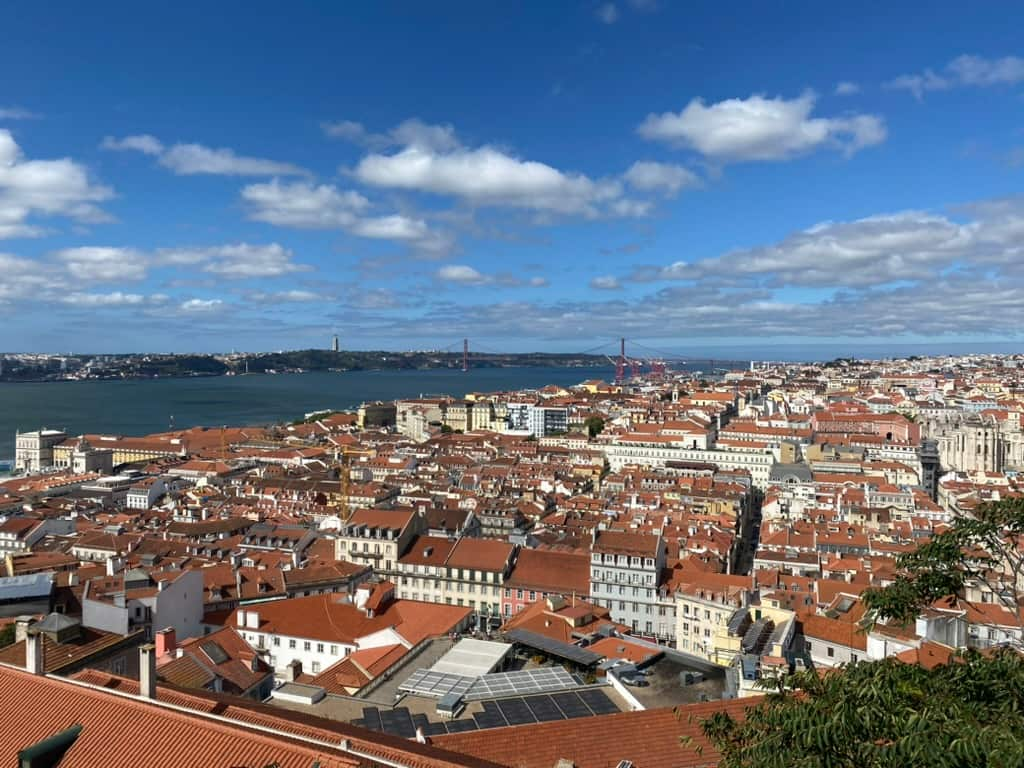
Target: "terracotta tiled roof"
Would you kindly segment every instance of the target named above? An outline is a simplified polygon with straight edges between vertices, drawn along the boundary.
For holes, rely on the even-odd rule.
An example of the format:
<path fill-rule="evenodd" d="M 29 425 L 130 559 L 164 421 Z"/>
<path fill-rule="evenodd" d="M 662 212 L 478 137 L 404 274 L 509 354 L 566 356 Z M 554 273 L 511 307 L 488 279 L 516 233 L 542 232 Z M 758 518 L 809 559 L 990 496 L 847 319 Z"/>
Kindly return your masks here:
<path fill-rule="evenodd" d="M 656 557 L 658 551 L 659 541 L 658 537 L 653 535 L 615 531 L 598 531 L 593 550 L 599 552 L 648 557 Z"/>
<path fill-rule="evenodd" d="M 740 699 L 679 707 L 677 712 L 672 708 L 665 708 L 462 733 L 434 737 L 434 743 L 444 748 L 490 759 L 515 768 L 553 768 L 562 758 L 571 761 L 576 768 L 609 768 L 624 760 L 632 762 L 637 768 L 689 768 L 717 766 L 719 755 L 703 734 L 702 720 L 719 711 L 725 711 L 735 718 L 743 717 L 746 709 L 756 704 L 757 699 Z M 687 736 L 694 740 L 690 746 L 681 745 L 680 739 Z"/>
<path fill-rule="evenodd" d="M 813 641 L 818 640 L 863 651 L 867 649 L 867 636 L 857 624 L 817 615 L 805 615 L 801 620 L 804 636 Z"/>
<path fill-rule="evenodd" d="M 5 724 L 0 730 L 0 753 L 12 758 L 17 752 L 76 724 L 83 725 L 82 731 L 60 762 L 61 768 L 135 768 L 143 762 L 150 765 L 194 765 L 198 766 L 263 765 L 275 762 L 282 768 L 308 768 L 318 759 L 323 768 L 352 768 L 361 762 L 330 747 L 303 743 L 287 737 L 261 733 L 236 725 L 215 721 L 196 714 L 178 712 L 149 703 L 89 688 L 67 681 L 35 675 L 8 667 L 0 667 L 0 720 Z"/>
<path fill-rule="evenodd" d="M 930 641 L 922 641 L 920 647 L 907 650 L 896 655 L 897 660 L 911 664 L 917 664 L 929 670 L 949 663 L 950 659 L 956 654 L 956 650 L 946 645 Z"/>
<path fill-rule="evenodd" d="M 237 724 L 236 738 L 245 739 L 250 732 L 245 726 L 267 728 L 302 739 L 311 739 L 335 745 L 346 739 L 350 748 L 365 756 L 358 761 L 361 766 L 375 766 L 379 760 L 414 768 L 451 768 L 457 766 L 468 768 L 498 768 L 498 764 L 490 760 L 448 751 L 435 745 L 427 745 L 346 724 L 208 691 L 184 691 L 173 686 L 158 685 L 157 701 L 192 711 L 200 715 L 211 713 Z M 258 761 L 256 757 L 218 760 L 219 754 L 211 753 L 209 760 L 204 754 L 194 759 L 163 759 L 159 764 L 206 766 L 219 765 L 264 766 L 276 759 L 282 767 L 294 765 L 307 768 L 314 763 L 309 759 L 305 763 L 287 762 L 277 755 Z M 139 689 L 137 681 L 94 670 L 84 670 L 73 678 L 88 684 L 136 696 Z M 138 753 L 125 744 L 125 762 L 74 763 L 71 768 L 138 767 Z M 354 765 L 350 757 L 326 745 L 318 756 L 322 768 Z M 123 713 L 107 709 L 104 714 L 112 726 L 129 731 L 117 719 Z M 11 707 L 18 707 L 18 701 L 8 696 L 4 704 L 0 704 L 0 718 Z M 160 723 L 147 723 L 139 727 L 154 730 Z M 146 730 L 135 731 L 137 744 Z M 0 749 L 3 749 L 3 729 L 0 729 Z M 134 725 L 134 719 L 125 717 L 123 721 Z M 291 743 L 286 737 L 278 737 L 286 744 Z M 157 745 L 167 747 L 162 738 Z M 0 693 L 6 692 L 0 682 Z M 202 724 L 202 716 L 194 718 Z M 323 755 L 331 759 L 325 762 Z"/>
<path fill-rule="evenodd" d="M 140 630 L 128 636 L 83 627 L 81 637 L 72 642 L 58 643 L 43 635 L 44 670 L 48 673 L 57 673 L 72 667 L 79 666 L 96 657 L 100 657 L 119 645 L 130 645 L 142 642 L 144 633 Z M 26 665 L 25 643 L 23 639 L 0 650 L 0 663 L 22 667 Z"/>
<path fill-rule="evenodd" d="M 519 553 L 513 570 L 509 578 L 504 582 L 506 587 L 520 588 L 569 595 L 574 592 L 579 595 L 589 595 L 590 582 L 589 556 L 584 552 L 560 552 L 556 551 L 523 549 Z"/>
<path fill-rule="evenodd" d="M 513 550 L 513 545 L 507 542 L 496 540 L 469 538 L 461 538 L 452 550 L 447 561 L 447 567 L 475 569 L 485 571 L 501 571 L 508 560 Z"/>
<path fill-rule="evenodd" d="M 387 628 L 392 628 L 411 645 L 428 637 L 443 635 L 453 630 L 472 612 L 471 608 L 403 600 L 396 600 L 387 604 L 372 618 L 337 594 L 324 594 L 262 603 L 242 609 L 259 614 L 259 632 L 303 637 L 335 643 L 354 644 L 356 639 Z M 237 626 L 237 610 L 230 614 L 227 625 Z"/>

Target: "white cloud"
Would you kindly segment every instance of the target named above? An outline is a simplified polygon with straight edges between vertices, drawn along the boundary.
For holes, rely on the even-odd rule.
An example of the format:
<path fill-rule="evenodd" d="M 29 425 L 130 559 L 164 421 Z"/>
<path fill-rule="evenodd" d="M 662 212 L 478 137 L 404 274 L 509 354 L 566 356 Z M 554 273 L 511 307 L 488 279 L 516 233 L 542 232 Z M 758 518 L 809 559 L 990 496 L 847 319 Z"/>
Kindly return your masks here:
<path fill-rule="evenodd" d="M 64 249 L 56 252 L 54 256 L 65 266 L 70 276 L 77 280 L 88 282 L 109 282 L 136 281 L 144 279 L 147 273 L 148 260 L 145 254 L 132 248 L 89 246 Z"/>
<path fill-rule="evenodd" d="M 242 189 L 242 199 L 249 206 L 251 218 L 280 226 L 313 229 L 343 229 L 352 226 L 357 221 L 357 214 L 369 206 L 369 201 L 356 191 L 342 191 L 332 185 L 316 185 L 306 182 L 283 183 L 275 179 L 270 182 L 248 185 Z"/>
<path fill-rule="evenodd" d="M 1024 81 L 1024 58 L 1013 56 L 991 59 L 975 55 L 962 55 L 950 61 L 939 73 L 929 68 L 920 73 L 901 75 L 885 83 L 884 87 L 896 90 L 906 90 L 912 93 L 920 101 L 926 92 L 945 90 L 957 87 L 988 87 L 1002 85 L 1013 85 Z"/>
<path fill-rule="evenodd" d="M 616 290 L 621 288 L 622 286 L 619 280 L 613 276 L 600 276 L 593 278 L 590 282 L 590 286 L 595 289 L 602 290 Z"/>
<path fill-rule="evenodd" d="M 602 23 L 610 25 L 615 23 L 619 17 L 619 13 L 617 8 L 613 3 L 607 2 L 600 5 L 595 12 L 597 17 Z"/>
<path fill-rule="evenodd" d="M 834 147 L 851 154 L 865 147 L 881 143 L 886 137 L 885 121 L 874 115 L 858 114 L 832 118 L 812 117 L 816 99 L 813 93 L 807 92 L 791 100 L 754 95 L 746 99 L 731 99 L 709 105 L 696 98 L 678 113 L 649 114 L 637 131 L 645 138 L 691 148 L 713 160 L 725 162 L 760 160 L 782 160 L 823 147 Z"/>
<path fill-rule="evenodd" d="M 423 220 L 410 218 L 399 214 L 362 219 L 352 226 L 351 231 L 358 236 L 374 239 L 404 240 L 413 241 L 421 240 L 429 235 L 429 228 Z"/>
<path fill-rule="evenodd" d="M 179 143 L 166 148 L 155 136 L 144 134 L 121 138 L 105 137 L 100 146 L 104 149 L 123 151 L 137 151 L 157 158 L 160 164 L 178 175 L 196 175 L 201 174 L 235 176 L 309 176 L 309 171 L 293 164 L 253 157 L 238 155 L 230 148 L 212 148 L 196 143 Z"/>
<path fill-rule="evenodd" d="M 453 126 L 447 124 L 443 125 L 434 125 L 426 123 L 416 118 L 412 118 L 401 123 L 389 132 L 389 136 L 394 145 L 409 146 L 441 152 L 450 151 L 459 147 L 459 142 L 456 136 Z"/>
<path fill-rule="evenodd" d="M 493 282 L 491 278 L 472 267 L 465 265 L 445 265 L 438 270 L 437 277 L 441 280 L 447 282 L 452 282 L 467 285 L 483 285 Z"/>
<path fill-rule="evenodd" d="M 222 276 L 231 279 L 242 279 L 276 277 L 296 272 L 309 271 L 311 266 L 294 263 L 292 251 L 277 243 L 263 244 L 236 243 L 216 246 L 193 248 L 163 249 L 157 252 L 155 259 L 158 263 L 166 265 L 197 265 L 201 271 Z"/>
<path fill-rule="evenodd" d="M 636 280 L 678 280 L 727 285 L 758 284 L 772 288 L 801 287 L 864 289 L 896 284 L 920 282 L 956 271 L 977 270 L 981 278 L 994 269 L 1004 276 L 1024 274 L 1024 198 L 1009 198 L 972 204 L 959 209 L 967 218 L 962 222 L 941 214 L 921 211 L 907 211 L 873 216 L 846 222 L 825 222 L 793 234 L 774 244 L 735 250 L 716 257 L 640 268 L 631 277 Z"/>
<path fill-rule="evenodd" d="M 146 303 L 146 296 L 132 293 L 123 293 L 119 291 L 103 294 L 75 292 L 62 296 L 61 302 L 70 305 L 91 308 L 137 306 Z"/>
<path fill-rule="evenodd" d="M 525 280 L 506 272 L 494 274 L 482 273 L 473 267 L 465 265 L 445 265 L 438 270 L 436 274 L 437 279 L 444 282 L 470 286 L 485 286 L 490 285 L 504 287 L 545 287 L 549 285 L 548 280 L 540 276 L 531 277 Z"/>
<path fill-rule="evenodd" d="M 0 238 L 33 237 L 42 235 L 44 230 L 28 222 L 32 216 L 65 216 L 80 222 L 90 223 L 109 220 L 108 216 L 96 204 L 109 199 L 114 195 L 110 188 L 93 184 L 85 168 L 68 158 L 53 160 L 26 160 L 9 130 L 0 129 Z"/>
<path fill-rule="evenodd" d="M 316 185 L 306 182 L 283 183 L 276 179 L 271 182 L 249 185 L 242 190 L 242 197 L 248 208 L 250 218 L 279 226 L 306 229 L 339 229 L 363 238 L 393 240 L 405 243 L 428 255 L 440 254 L 449 250 L 452 244 L 450 236 L 430 228 L 425 221 L 400 214 L 377 216 L 365 215 L 370 203 L 363 195 L 351 190 L 342 191 L 333 185 Z"/>
<path fill-rule="evenodd" d="M 109 136 L 105 137 L 100 145 L 102 149 L 117 151 L 137 151 L 147 155 L 156 156 L 161 154 L 164 150 L 163 144 L 154 136 L 147 134 L 122 137 L 121 139 Z"/>
<path fill-rule="evenodd" d="M 454 149 L 458 144 L 453 127 L 449 125 L 434 125 L 426 123 L 416 117 L 404 121 L 386 133 L 374 133 L 369 131 L 359 122 L 347 120 L 321 123 L 321 127 L 328 137 L 341 139 L 377 150 L 382 150 L 389 147 L 411 145 L 428 149 L 445 150 Z"/>
<path fill-rule="evenodd" d="M 640 161 L 633 164 L 623 176 L 626 182 L 635 188 L 644 191 L 660 190 L 673 195 L 683 188 L 695 187 L 701 184 L 700 178 L 687 168 L 678 165 L 644 161 Z"/>
<path fill-rule="evenodd" d="M 429 133 L 419 126 L 411 136 L 413 142 L 391 155 L 372 154 L 362 158 L 355 170 L 356 177 L 364 183 L 374 186 L 454 196 L 480 206 L 508 206 L 565 214 L 599 215 L 602 205 L 620 198 L 622 186 L 614 180 L 593 180 L 582 174 L 562 172 L 542 162 L 522 160 L 490 146 L 471 149 L 445 144 L 452 135 L 444 127 Z"/>
<path fill-rule="evenodd" d="M 253 301 L 263 303 L 309 303 L 313 302 L 326 301 L 327 297 L 311 291 L 295 289 L 269 293 L 257 292 L 249 294 L 248 298 Z"/>
<path fill-rule="evenodd" d="M 223 305 L 223 301 L 219 299 L 211 299 L 207 300 L 194 298 L 182 302 L 179 306 L 180 310 L 187 312 L 208 312 L 219 308 Z"/>
<path fill-rule="evenodd" d="M 321 128 L 328 137 L 346 140 L 359 143 L 367 136 L 366 130 L 362 124 L 358 122 L 347 120 L 341 120 L 339 121 L 329 121 L 321 123 Z"/>
<path fill-rule="evenodd" d="M 854 95 L 861 92 L 861 87 L 857 83 L 849 81 L 841 81 L 835 86 L 835 95 Z"/>
<path fill-rule="evenodd" d="M 54 277 L 41 268 L 39 264 L 35 261 L 0 252 L 0 305 L 22 299 L 42 296 L 55 282 Z"/>
<path fill-rule="evenodd" d="M 38 119 L 41 117 L 39 114 L 23 108 L 15 106 L 9 106 L 7 107 L 0 107 L 0 120 L 21 120 Z"/>

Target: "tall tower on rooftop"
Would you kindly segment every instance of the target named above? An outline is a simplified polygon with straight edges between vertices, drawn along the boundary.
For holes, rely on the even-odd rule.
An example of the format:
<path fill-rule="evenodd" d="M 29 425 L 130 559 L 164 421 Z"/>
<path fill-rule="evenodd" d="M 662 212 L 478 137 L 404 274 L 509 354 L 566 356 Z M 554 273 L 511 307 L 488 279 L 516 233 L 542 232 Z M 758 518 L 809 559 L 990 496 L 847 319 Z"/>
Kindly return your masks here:
<path fill-rule="evenodd" d="M 334 334 L 332 341 L 332 352 L 339 352 L 340 350 L 339 342 L 339 338 L 337 334 Z"/>

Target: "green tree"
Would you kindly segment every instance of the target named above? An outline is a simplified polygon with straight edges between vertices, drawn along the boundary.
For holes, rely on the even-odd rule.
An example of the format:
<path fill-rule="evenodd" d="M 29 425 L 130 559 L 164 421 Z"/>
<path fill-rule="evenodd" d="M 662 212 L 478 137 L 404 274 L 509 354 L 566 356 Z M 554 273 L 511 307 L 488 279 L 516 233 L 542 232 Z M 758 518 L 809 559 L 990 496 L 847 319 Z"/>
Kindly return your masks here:
<path fill-rule="evenodd" d="M 820 676 L 815 671 L 799 672 L 774 682 L 775 688 L 740 721 L 721 711 L 702 721 L 702 729 L 710 742 L 721 754 L 719 765 L 725 768 L 939 768 L 958 766 L 1024 766 L 1024 655 L 1002 648 L 989 656 L 970 651 L 933 670 L 891 659 L 849 665 Z M 689 742 L 683 748 L 700 749 Z"/>
<path fill-rule="evenodd" d="M 862 596 L 870 619 L 904 623 L 914 620 L 923 608 L 944 597 L 962 594 L 965 586 L 970 583 L 985 587 L 1009 613 L 1018 628 L 1024 628 L 1024 606 L 1021 588 L 1024 583 L 1024 499 L 1013 498 L 982 505 L 975 512 L 973 517 L 958 517 L 950 528 L 934 536 L 913 551 L 900 556 L 896 561 L 903 574 L 890 586 L 866 590 Z"/>
<path fill-rule="evenodd" d="M 16 626 L 14 622 L 11 622 L 0 629 L 0 648 L 6 647 L 14 642 L 16 634 Z"/>
<path fill-rule="evenodd" d="M 605 422 L 602 417 L 595 414 L 590 416 L 585 420 L 584 424 L 587 429 L 589 437 L 592 438 L 599 434 L 604 430 Z"/>

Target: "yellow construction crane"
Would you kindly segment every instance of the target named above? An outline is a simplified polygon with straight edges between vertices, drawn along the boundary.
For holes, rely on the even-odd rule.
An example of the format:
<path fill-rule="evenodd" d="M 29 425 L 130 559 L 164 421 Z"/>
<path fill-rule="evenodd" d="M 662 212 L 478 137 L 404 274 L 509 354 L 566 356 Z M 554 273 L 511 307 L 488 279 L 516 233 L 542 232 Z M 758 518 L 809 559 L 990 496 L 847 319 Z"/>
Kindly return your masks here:
<path fill-rule="evenodd" d="M 352 450 L 347 446 L 343 446 L 340 450 L 335 452 L 335 456 L 336 462 L 335 466 L 339 474 L 341 502 L 343 509 L 342 516 L 346 523 L 351 514 L 349 507 L 349 493 L 351 477 L 350 470 L 350 457 L 359 452 Z"/>

